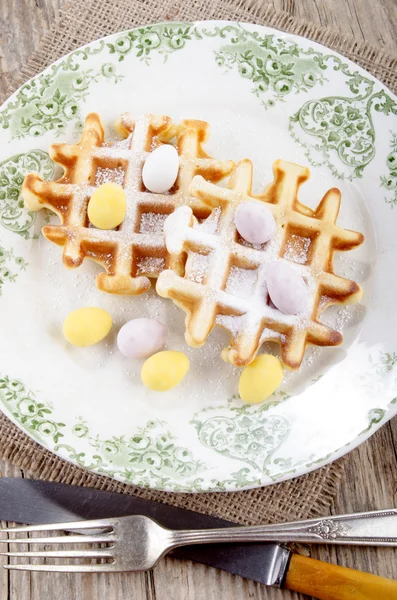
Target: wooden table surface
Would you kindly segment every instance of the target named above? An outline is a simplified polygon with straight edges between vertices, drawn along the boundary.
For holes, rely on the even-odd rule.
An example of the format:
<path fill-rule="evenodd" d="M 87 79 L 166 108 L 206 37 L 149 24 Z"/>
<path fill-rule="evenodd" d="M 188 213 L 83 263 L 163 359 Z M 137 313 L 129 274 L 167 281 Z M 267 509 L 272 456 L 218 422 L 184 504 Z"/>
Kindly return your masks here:
<path fill-rule="evenodd" d="M 269 588 L 207 567 L 168 558 L 162 561 L 153 572 L 138 574 L 118 574 L 110 576 L 12 573 L 0 569 L 0 600 L 206 600 L 239 600 L 251 598 L 258 600 L 304 600 L 305 596 Z M 345 472 L 336 499 L 330 510 L 333 514 L 397 507 L 397 417 L 381 429 L 368 441 L 347 456 Z M 397 54 L 397 0 L 261 0 L 265 3 L 317 24 L 332 26 L 344 33 L 354 35 L 356 39 L 383 46 Z M 35 49 L 43 33 L 51 25 L 62 0 L 0 0 L 0 94 L 6 90 L 12 75 Z M 311 555 L 319 559 L 397 579 L 397 550 L 341 547 L 312 547 Z M 24 472 L 10 465 L 0 462 L 0 475 L 5 476 L 24 477 Z M 0 564 L 4 564 L 4 559 L 0 558 Z"/>

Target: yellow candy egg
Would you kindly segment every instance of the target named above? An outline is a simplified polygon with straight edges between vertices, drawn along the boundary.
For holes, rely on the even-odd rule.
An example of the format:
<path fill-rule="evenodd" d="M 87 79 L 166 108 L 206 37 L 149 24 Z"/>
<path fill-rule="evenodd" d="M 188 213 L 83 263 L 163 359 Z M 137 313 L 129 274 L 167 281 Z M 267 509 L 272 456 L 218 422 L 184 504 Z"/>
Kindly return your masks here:
<path fill-rule="evenodd" d="M 100 229 L 111 230 L 121 224 L 125 217 L 126 211 L 126 197 L 124 189 L 121 186 L 111 182 L 98 186 L 92 195 L 89 201 L 87 209 L 89 220 L 94 226 Z"/>
<path fill-rule="evenodd" d="M 189 360 L 184 353 L 176 351 L 161 351 L 148 358 L 143 365 L 141 372 L 141 377 L 145 386 L 154 391 L 168 391 L 180 383 L 188 372 L 189 368 Z"/>
<path fill-rule="evenodd" d="M 84 307 L 73 311 L 67 315 L 63 325 L 63 332 L 67 341 L 76 346 L 82 347 L 94 345 L 107 336 L 112 326 L 112 319 L 109 313 L 101 308 L 93 307 Z"/>
<path fill-rule="evenodd" d="M 239 394 L 242 400 L 249 403 L 254 404 L 264 401 L 279 387 L 283 379 L 283 368 L 279 359 L 274 356 L 267 354 L 261 354 L 256 357 L 252 363 L 244 368 L 241 374 L 239 382 Z"/>

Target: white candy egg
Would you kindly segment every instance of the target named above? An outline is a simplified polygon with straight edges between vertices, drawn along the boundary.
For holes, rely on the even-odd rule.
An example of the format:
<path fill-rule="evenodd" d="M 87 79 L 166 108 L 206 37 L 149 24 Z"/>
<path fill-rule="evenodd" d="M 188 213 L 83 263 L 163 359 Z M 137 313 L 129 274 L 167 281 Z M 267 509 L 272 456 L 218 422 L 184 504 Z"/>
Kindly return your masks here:
<path fill-rule="evenodd" d="M 179 160 L 178 153 L 175 147 L 171 145 L 165 144 L 157 148 L 149 154 L 143 166 L 142 173 L 142 177 L 143 183 L 147 190 L 154 193 L 164 193 L 171 189 L 175 182 L 178 174 L 179 166 Z"/>
<path fill-rule="evenodd" d="M 300 312 L 307 306 L 308 300 L 308 289 L 306 284 L 302 277 L 294 270 L 294 268 L 285 261 L 280 260 L 272 263 L 267 267 L 266 276 L 266 280 L 269 296 L 275 307 L 285 314 L 296 314 Z"/>
<path fill-rule="evenodd" d="M 147 358 L 161 349 L 166 342 L 167 332 L 165 325 L 155 319 L 145 318 L 137 318 L 128 322 L 120 329 L 117 339 L 118 348 L 123 355 L 129 358 Z"/>
<path fill-rule="evenodd" d="M 276 230 L 276 224 L 272 213 L 265 203 L 258 201 L 248 201 L 240 204 L 237 209 L 235 215 L 235 222 L 236 228 L 240 235 L 248 242 L 254 244 L 262 244 L 270 240 L 273 236 Z"/>

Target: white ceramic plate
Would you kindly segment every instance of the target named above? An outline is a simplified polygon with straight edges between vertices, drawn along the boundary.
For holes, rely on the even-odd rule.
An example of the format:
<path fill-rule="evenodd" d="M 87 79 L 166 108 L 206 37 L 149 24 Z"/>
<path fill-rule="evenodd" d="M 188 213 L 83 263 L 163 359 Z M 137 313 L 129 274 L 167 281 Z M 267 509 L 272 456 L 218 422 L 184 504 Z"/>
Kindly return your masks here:
<path fill-rule="evenodd" d="M 94 42 L 58 61 L 17 91 L 0 109 L 0 343 L 1 361 L 0 404 L 3 411 L 21 428 L 48 449 L 81 466 L 137 485 L 176 491 L 233 490 L 264 485 L 302 474 L 325 464 L 362 442 L 397 411 L 397 323 L 395 274 L 397 206 L 397 100 L 380 82 L 345 58 L 311 41 L 259 26 L 220 22 L 168 23 L 125 32 Z M 254 161 L 256 190 L 271 180 L 271 164 L 277 157 L 311 166 L 312 178 L 302 187 L 301 200 L 313 208 L 328 188 L 338 185 L 343 195 L 339 224 L 365 233 L 364 246 L 336 258 L 337 271 L 363 284 L 366 299 L 360 306 L 325 311 L 324 320 L 342 330 L 346 340 L 340 348 L 309 349 L 300 372 L 288 375 L 269 405 L 245 406 L 237 397 L 238 370 L 222 362 L 218 354 L 226 341 L 222 330 L 216 330 L 202 350 L 189 349 L 183 340 L 184 314 L 152 292 L 139 298 L 115 297 L 97 291 L 93 281 L 98 268 L 89 261 L 75 271 L 63 269 L 60 249 L 39 236 L 45 216 L 26 213 L 19 196 L 24 175 L 33 169 L 50 178 L 54 167 L 46 151 L 53 140 L 73 142 L 78 137 L 85 114 L 97 110 L 109 128 L 120 112 L 168 114 L 176 119 L 190 117 L 204 119 L 212 125 L 207 151 L 218 158 L 238 160 L 247 156 Z M 96 305 L 109 310 L 115 321 L 114 333 L 126 321 L 137 316 L 153 316 L 168 324 L 170 348 L 186 351 L 192 367 L 183 384 L 168 393 L 154 394 L 143 387 L 140 380 L 140 363 L 123 358 L 116 349 L 115 333 L 104 342 L 87 350 L 68 346 L 62 335 L 62 323 L 67 312 L 83 305 Z"/>

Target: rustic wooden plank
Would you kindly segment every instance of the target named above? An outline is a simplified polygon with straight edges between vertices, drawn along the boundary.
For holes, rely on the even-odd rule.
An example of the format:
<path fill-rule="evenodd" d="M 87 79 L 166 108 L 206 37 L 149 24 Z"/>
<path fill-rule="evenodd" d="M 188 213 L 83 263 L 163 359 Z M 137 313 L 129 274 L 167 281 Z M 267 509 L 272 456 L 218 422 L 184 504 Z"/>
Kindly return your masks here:
<path fill-rule="evenodd" d="M 381 44 L 386 46 L 392 51 L 397 49 L 396 29 L 397 17 L 397 3 L 392 0 L 378 0 L 374 3 L 370 0 L 276 0 L 272 3 L 278 8 L 286 10 L 291 14 L 314 23 L 332 27 L 343 33 L 352 35 L 358 40 L 365 40 L 373 44 Z"/>
<path fill-rule="evenodd" d="M 60 8 L 61 0 L 1 0 L 0 5 L 0 95 L 4 94 L 7 90 L 13 73 L 17 72 L 37 46 L 44 32 L 54 20 Z"/>
<path fill-rule="evenodd" d="M 348 455 L 345 470 L 338 494 L 332 508 L 332 514 L 355 512 L 384 509 L 396 506 L 397 477 L 396 462 L 396 456 L 393 444 L 397 442 L 397 417 L 391 423 L 378 430 L 368 442 L 362 445 Z M 397 579 L 397 549 L 389 548 L 357 548 L 342 546 L 332 548 L 324 547 L 313 548 L 312 555 L 319 559 L 338 563 L 344 566 L 370 572 L 386 577 Z M 395 437 L 393 443 L 393 429 Z"/>

